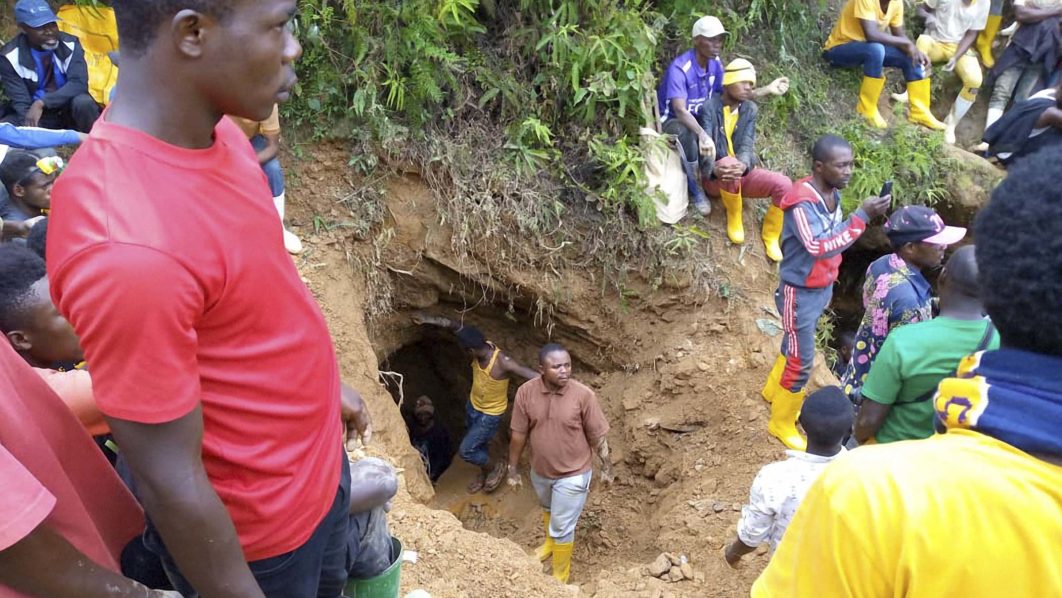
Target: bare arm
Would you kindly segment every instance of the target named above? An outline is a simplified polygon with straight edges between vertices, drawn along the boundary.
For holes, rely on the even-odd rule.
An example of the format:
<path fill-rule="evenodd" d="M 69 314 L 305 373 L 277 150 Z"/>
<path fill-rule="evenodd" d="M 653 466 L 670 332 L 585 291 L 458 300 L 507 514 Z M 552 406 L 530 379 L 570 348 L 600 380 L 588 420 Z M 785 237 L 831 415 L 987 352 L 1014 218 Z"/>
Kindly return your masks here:
<path fill-rule="evenodd" d="M 887 405 L 876 402 L 870 399 L 864 399 L 860 407 L 859 413 L 855 424 L 854 435 L 859 444 L 864 444 L 873 438 L 882 425 L 891 409 L 891 405 Z"/>
<path fill-rule="evenodd" d="M 1051 107 L 1044 111 L 1038 119 L 1036 123 L 1036 128 L 1042 128 L 1050 126 L 1057 128 L 1062 128 L 1062 108 L 1056 107 Z"/>
<path fill-rule="evenodd" d="M 1026 5 L 1020 6 L 1015 5 L 1014 8 L 1015 19 L 1020 23 L 1036 23 L 1051 17 L 1062 16 L 1062 5 L 1048 8 L 1039 8 Z"/>
<path fill-rule="evenodd" d="M 695 133 L 698 138 L 701 154 L 707 154 L 709 149 L 714 154 L 715 149 L 713 140 L 702 127 L 695 116 L 688 110 L 685 98 L 672 98 L 670 101 L 671 108 L 677 118 L 686 128 Z"/>
<path fill-rule="evenodd" d="M 357 448 L 356 441 L 359 437 L 364 446 L 370 443 L 373 431 L 371 416 L 359 392 L 344 382 L 341 385 L 341 415 L 344 426 L 344 438 L 347 449 L 351 451 Z"/>
<path fill-rule="evenodd" d="M 790 82 L 788 77 L 779 77 L 766 86 L 752 90 L 752 97 L 754 101 L 758 101 L 768 96 L 780 96 L 785 94 L 789 90 Z"/>
<path fill-rule="evenodd" d="M 882 30 L 875 21 L 861 19 L 860 21 L 867 42 L 878 43 L 895 47 L 909 54 L 914 47 L 914 43 L 906 36 L 902 27 L 893 27 L 888 31 Z"/>
<path fill-rule="evenodd" d="M 521 484 L 518 466 L 520 458 L 526 445 L 527 433 L 512 431 L 511 432 L 508 467 L 508 483 L 511 485 L 517 485 Z"/>
<path fill-rule="evenodd" d="M 155 524 L 184 577 L 205 597 L 265 598 L 248 567 L 232 521 L 206 475 L 201 458 L 203 423 L 201 406 L 196 406 L 188 415 L 162 424 L 145 424 L 107 417 L 114 437 L 131 468 L 140 491 L 145 510 Z"/>
<path fill-rule="evenodd" d="M 462 328 L 462 324 L 442 316 L 432 316 L 418 311 L 412 318 L 414 323 L 420 325 L 432 325 L 448 329 L 455 333 Z"/>
<path fill-rule="evenodd" d="M 727 563 L 732 567 L 736 567 L 742 556 L 752 552 L 757 548 L 755 547 L 749 546 L 743 542 L 739 538 L 735 538 L 725 549 L 724 557 Z"/>
<path fill-rule="evenodd" d="M 97 564 L 70 544 L 67 540 L 43 524 L 17 543 L 0 552 L 0 585 L 12 588 L 22 594 L 47 598 L 88 598 L 92 597 L 125 598 L 160 598 L 180 595 L 158 590 L 151 590 L 136 582 Z"/>
<path fill-rule="evenodd" d="M 263 133 L 262 136 L 267 140 L 267 145 L 257 152 L 257 157 L 259 164 L 264 164 L 277 157 L 279 153 L 280 143 L 280 132 L 273 132 L 271 133 Z"/>
<path fill-rule="evenodd" d="M 949 70 L 953 69 L 959 58 L 963 56 L 972 48 L 981 32 L 980 30 L 968 30 L 960 41 L 952 59 L 948 63 Z"/>
<path fill-rule="evenodd" d="M 610 457 L 610 452 L 607 440 L 607 437 L 603 436 L 594 442 L 595 451 L 601 463 L 601 478 L 604 483 L 611 484 L 614 479 Z"/>
<path fill-rule="evenodd" d="M 523 365 L 514 359 L 503 353 L 500 357 L 499 362 L 504 373 L 509 377 L 517 376 L 529 380 L 538 377 L 540 373 Z"/>

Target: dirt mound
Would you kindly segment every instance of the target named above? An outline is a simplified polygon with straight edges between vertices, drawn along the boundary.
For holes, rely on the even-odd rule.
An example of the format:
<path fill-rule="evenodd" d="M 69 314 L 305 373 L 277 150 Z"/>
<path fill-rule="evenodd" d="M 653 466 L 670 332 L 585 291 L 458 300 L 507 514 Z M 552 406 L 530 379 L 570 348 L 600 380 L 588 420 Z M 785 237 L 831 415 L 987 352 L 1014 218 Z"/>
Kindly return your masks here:
<path fill-rule="evenodd" d="M 389 182 L 384 223 L 376 236 L 359 241 L 348 228 L 320 226 L 320 222 L 348 217 L 337 201 L 353 193 L 334 150 L 311 150 L 308 161 L 287 160 L 297 171 L 291 194 L 294 230 L 302 236 L 308 249 L 299 260 L 300 269 L 327 313 L 345 377 L 365 394 L 376 422 L 377 440 L 370 452 L 388 457 L 404 470 L 405 485 L 391 518 L 393 531 L 422 560 L 403 569 L 403 589 L 424 588 L 438 596 L 570 596 L 528 554 L 542 539 L 540 512 L 529 486 L 470 496 L 463 489 L 473 471 L 457 459 L 433 490 L 409 441 L 396 399 L 379 382 L 379 366 L 397 367 L 399 351 L 414 361 L 441 341 L 411 323 L 408 315 L 423 308 L 474 323 L 519 360 L 533 365 L 537 347 L 549 338 L 567 344 L 577 360 L 575 376 L 596 390 L 614 430 L 609 436 L 619 480 L 607 489 L 595 481 L 576 536 L 572 581 L 584 594 L 600 596 L 744 596 L 767 560 L 762 551 L 734 572 L 722 560 L 721 548 L 730 538 L 753 476 L 763 464 L 783 457 L 783 447 L 766 435 L 767 406 L 757 395 L 780 341 L 772 294 L 777 278 L 752 234 L 745 250 L 726 244 L 721 209 L 710 221 L 710 253 L 727 285 L 728 298 L 714 297 L 704 305 L 691 304 L 681 284 L 665 290 L 634 279 L 622 301 L 607 297 L 580 272 L 503 272 L 453 256 L 448 228 L 439 222 L 430 191 L 415 177 L 405 176 Z M 645 569 L 662 551 L 686 557 L 694 578 L 670 583 L 650 576 Z M 468 363 L 455 358 L 432 367 L 445 373 L 421 384 L 461 385 L 444 372 L 468 370 Z M 389 310 L 367 326 L 365 314 L 383 284 L 389 294 Z M 502 434 L 493 452 L 502 457 L 508 439 Z M 815 379 L 819 384 L 831 381 L 820 363 Z M 746 227 L 759 225 L 750 201 Z M 462 389 L 455 389 L 453 405 L 463 405 Z M 408 378 L 428 375 L 406 367 Z"/>

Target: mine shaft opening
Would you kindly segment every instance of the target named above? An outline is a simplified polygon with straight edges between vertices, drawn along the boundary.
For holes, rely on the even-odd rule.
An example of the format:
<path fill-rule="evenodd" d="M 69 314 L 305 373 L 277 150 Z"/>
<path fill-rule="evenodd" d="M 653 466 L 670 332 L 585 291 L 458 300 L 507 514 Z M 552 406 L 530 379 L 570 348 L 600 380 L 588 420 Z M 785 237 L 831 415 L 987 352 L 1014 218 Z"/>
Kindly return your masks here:
<path fill-rule="evenodd" d="M 432 475 L 435 494 L 429 506 L 452 512 L 467 529 L 515 541 L 528 548 L 540 540 L 541 511 L 527 475 L 521 487 L 511 488 L 504 483 L 492 493 L 467 493 L 468 483 L 480 472 L 477 467 L 460 459 L 459 448 L 466 431 L 466 413 L 472 382 L 472 356 L 458 342 L 453 331 L 426 324 L 408 330 L 400 344 L 380 361 L 381 380 L 400 409 L 415 449 L 424 436 L 415 430 L 419 424 L 414 414 L 419 396 L 429 396 L 434 408 L 434 426 L 442 427 L 449 442 L 448 466 L 439 475 Z M 522 317 L 505 308 L 482 306 L 465 316 L 464 323 L 478 328 L 489 341 L 521 364 L 533 370 L 537 369 L 539 347 L 548 342 L 560 342 L 572 353 L 574 377 L 586 379 L 597 374 L 597 369 L 577 358 L 581 348 L 563 340 L 576 335 L 553 327 L 551 338 L 542 326 L 537 326 L 532 316 Z M 508 385 L 509 405 L 489 446 L 490 463 L 507 462 L 509 448 L 511 412 L 517 389 L 526 380 L 514 377 Z M 442 304 L 423 311 L 459 320 L 461 315 L 454 306 Z M 526 449 L 520 464 L 526 474 L 529 454 Z M 431 460 L 422 453 L 422 462 L 429 471 Z"/>

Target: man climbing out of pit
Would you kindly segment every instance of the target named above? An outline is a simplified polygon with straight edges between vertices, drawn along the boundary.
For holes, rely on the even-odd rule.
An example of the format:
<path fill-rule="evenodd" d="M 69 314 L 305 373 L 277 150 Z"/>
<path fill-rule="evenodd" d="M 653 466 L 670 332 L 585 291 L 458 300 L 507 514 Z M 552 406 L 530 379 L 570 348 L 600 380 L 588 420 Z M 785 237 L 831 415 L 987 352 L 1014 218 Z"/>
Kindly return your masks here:
<path fill-rule="evenodd" d="M 944 71 L 955 71 L 962 83 L 962 88 L 944 122 L 946 126 L 944 133 L 946 143 L 954 145 L 956 141 L 956 126 L 972 106 L 983 81 L 983 74 L 974 47 L 979 35 L 986 30 L 989 18 L 990 0 L 925 0 L 921 9 L 926 15 L 926 31 L 916 39 L 916 47 L 934 63 L 946 62 Z M 907 93 L 902 100 L 907 101 Z"/>
<path fill-rule="evenodd" d="M 768 431 L 790 449 L 805 450 L 806 442 L 795 427 L 814 361 L 817 323 L 823 311 L 829 304 L 843 253 L 864 233 L 870 220 L 885 213 L 891 200 L 891 195 L 868 198 L 845 220 L 842 213 L 840 191 L 847 186 L 853 172 L 854 158 L 852 148 L 845 140 L 835 136 L 824 136 L 817 140 L 812 148 L 813 174 L 795 183 L 789 194 L 783 199 L 781 207 L 785 211 L 782 244 L 784 256 L 780 266 L 780 285 L 775 294 L 776 305 L 782 319 L 783 336 L 780 356 L 776 359 L 761 394 L 772 405 Z"/>
<path fill-rule="evenodd" d="M 84 49 L 76 36 L 59 31 L 57 17 L 46 0 L 19 0 L 15 5 L 15 18 L 21 32 L 0 49 L 0 82 L 9 102 L 9 113 L 4 120 L 13 124 L 54 129 L 72 129 L 85 133 L 89 132 L 100 113 L 99 107 L 88 91 L 89 78 Z"/>
<path fill-rule="evenodd" d="M 926 71 L 930 66 L 930 60 L 904 32 L 904 0 L 847 0 L 837 21 L 824 47 L 823 57 L 833 66 L 846 68 L 863 67 L 863 77 L 856 111 L 862 115 L 873 128 L 885 129 L 888 125 L 878 110 L 878 101 L 885 84 L 884 67 L 901 68 L 909 96 L 909 121 L 933 130 L 944 130 L 947 126 L 936 119 L 930 111 L 931 95 L 931 81 Z"/>
<path fill-rule="evenodd" d="M 932 399 L 940 381 L 954 374 L 962 358 L 973 352 L 998 348 L 998 337 L 990 321 L 984 318 L 973 245 L 956 250 L 941 273 L 939 281 L 940 297 L 940 315 L 932 320 L 902 327 L 889 334 L 869 373 L 861 390 L 862 399 L 853 436 L 860 444 L 879 443 L 928 438 L 934 433 L 934 411 Z"/>
<path fill-rule="evenodd" d="M 962 240 L 966 233 L 966 228 L 946 226 L 942 218 L 932 209 L 924 206 L 905 206 L 892 213 L 885 224 L 884 229 L 894 251 L 873 261 L 867 269 L 863 287 L 864 315 L 856 333 L 855 348 L 841 381 L 846 393 L 858 403 L 858 393 L 882 345 L 891 331 L 899 327 L 932 318 L 932 296 L 930 284 L 922 273 L 940 267 L 946 248 Z"/>
<path fill-rule="evenodd" d="M 718 148 L 710 133 L 703 129 L 697 118 L 703 106 L 709 99 L 722 93 L 724 70 L 720 55 L 727 33 L 719 19 L 714 16 L 703 16 L 695 22 L 692 31 L 693 48 L 675 58 L 665 72 L 658 90 L 658 104 L 663 132 L 677 137 L 686 175 L 690 200 L 701 214 L 707 216 L 710 212 L 710 206 L 702 188 L 700 168 L 711 164 Z M 788 90 L 789 82 L 785 77 L 777 79 L 767 86 L 752 91 L 752 98 L 758 99 L 767 95 L 783 95 Z"/>
<path fill-rule="evenodd" d="M 113 4 L 122 41 L 122 81 L 113 101 L 55 187 L 47 248 L 49 277 L 56 306 L 76 329 L 91 367 L 96 400 L 129 467 L 148 516 L 147 543 L 161 558 L 174 587 L 184 595 L 305 598 L 340 595 L 345 584 L 350 490 L 343 434 L 371 439 L 371 420 L 360 395 L 342 383 L 326 320 L 284 248 L 269 188 L 246 136 L 224 114 L 261 120 L 289 96 L 296 81 L 293 64 L 302 51 L 288 24 L 297 12 L 295 0 L 115 0 Z"/>
<path fill-rule="evenodd" d="M 800 413 L 799 422 L 807 434 L 807 451 L 786 450 L 787 459 L 766 465 L 758 473 L 751 486 L 749 503 L 744 506 L 737 526 L 736 537 L 726 548 L 724 554 L 726 562 L 734 568 L 742 557 L 766 542 L 773 554 L 809 487 L 828 464 L 845 452 L 842 442 L 851 431 L 853 416 L 851 404 L 839 386 L 828 386 L 809 394 Z"/>
<path fill-rule="evenodd" d="M 454 333 L 461 347 L 471 355 L 472 383 L 469 400 L 465 407 L 466 423 L 466 432 L 457 452 L 463 460 L 480 468 L 480 473 L 468 484 L 467 491 L 472 494 L 481 491 L 492 492 L 504 481 L 506 468 L 504 460 L 498 460 L 491 466 L 489 447 L 496 434 L 503 416 L 508 408 L 508 389 L 510 380 L 517 378 L 528 380 L 538 377 L 539 373 L 517 362 L 488 340 L 479 329 L 441 316 L 435 317 L 419 313 L 412 318 L 417 325 L 427 324 L 447 329 Z"/>
<path fill-rule="evenodd" d="M 450 435 L 445 426 L 439 424 L 435 417 L 435 406 L 430 398 L 422 395 L 416 399 L 412 415 L 407 423 L 411 443 L 419 452 L 424 463 L 427 475 L 434 485 L 451 464 L 454 452 Z"/>
<path fill-rule="evenodd" d="M 976 258 L 983 302 L 1001 337 L 1001 349 L 965 357 L 956 376 L 941 381 L 933 406 L 948 432 L 923 440 L 862 447 L 831 464 L 812 485 L 769 564 L 753 586 L 751 596 L 965 597 L 1040 596 L 1055 594 L 1062 586 L 1061 543 L 1062 523 L 1062 361 L 1062 306 L 1061 187 L 1062 152 L 1040 152 L 1011 170 L 975 219 Z"/>
<path fill-rule="evenodd" d="M 550 343 L 541 348 L 539 354 L 539 369 L 542 375 L 525 383 L 518 390 L 511 422 L 512 439 L 510 445 L 507 482 L 512 486 L 520 486 L 519 462 L 526 444 L 530 441 L 531 453 L 530 480 L 542 507 L 546 538 L 544 544 L 535 551 L 540 562 L 552 557 L 552 575 L 564 584 L 569 579 L 575 530 L 590 489 L 592 475 L 593 455 L 597 454 L 601 464 L 601 481 L 610 485 L 614 479 L 607 440 L 609 424 L 592 389 L 571 379 L 572 362 L 569 352 L 558 344 Z"/>
<path fill-rule="evenodd" d="M 716 162 L 707 168 L 706 189 L 709 195 L 719 195 L 726 210 L 728 238 L 735 244 L 744 243 L 744 232 L 742 220 L 743 197 L 769 197 L 771 201 L 763 221 L 762 236 L 768 258 L 776 262 L 782 259 L 780 240 L 783 223 L 783 211 L 777 206 L 792 187 L 792 181 L 783 174 L 756 167 L 755 137 L 758 108 L 752 98 L 756 75 L 753 65 L 746 60 L 738 58 L 726 65 L 723 76 L 723 92 L 710 98 L 702 108 L 697 119 L 701 127 L 712 139 L 716 148 Z"/>

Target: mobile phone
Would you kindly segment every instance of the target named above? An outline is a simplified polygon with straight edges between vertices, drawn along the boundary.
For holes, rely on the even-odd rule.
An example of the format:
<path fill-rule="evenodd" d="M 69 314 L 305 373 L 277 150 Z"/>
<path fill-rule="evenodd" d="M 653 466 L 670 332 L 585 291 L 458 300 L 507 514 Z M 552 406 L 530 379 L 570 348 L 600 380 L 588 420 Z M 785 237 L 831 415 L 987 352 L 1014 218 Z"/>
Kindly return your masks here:
<path fill-rule="evenodd" d="M 886 180 L 880 192 L 879 197 L 883 197 L 891 195 L 893 187 L 893 180 Z"/>

